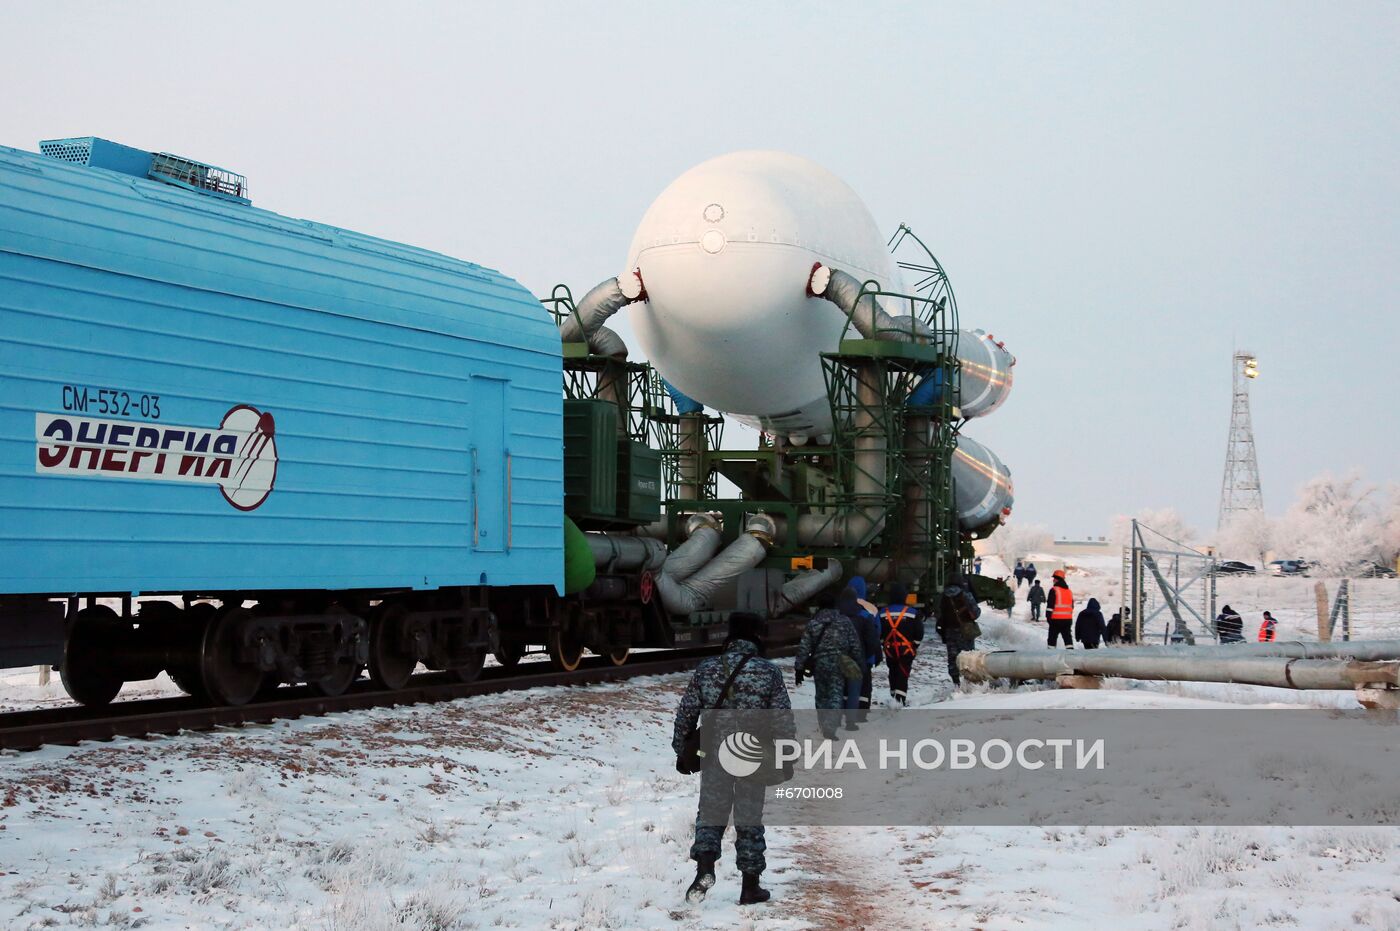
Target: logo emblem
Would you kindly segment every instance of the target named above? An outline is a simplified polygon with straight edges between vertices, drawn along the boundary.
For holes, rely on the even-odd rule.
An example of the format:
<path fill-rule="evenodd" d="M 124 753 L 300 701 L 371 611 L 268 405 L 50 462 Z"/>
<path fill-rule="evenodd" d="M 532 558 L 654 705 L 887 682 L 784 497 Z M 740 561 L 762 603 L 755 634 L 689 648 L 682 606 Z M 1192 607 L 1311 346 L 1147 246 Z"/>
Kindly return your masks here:
<path fill-rule="evenodd" d="M 80 415 L 36 413 L 36 473 L 78 478 L 114 478 L 216 485 L 229 504 L 241 511 L 253 511 L 267 499 L 275 484 L 278 461 L 274 415 L 247 405 L 237 405 L 228 410 L 217 428 L 175 426 L 164 423 L 98 419 Z"/>
<path fill-rule="evenodd" d="M 227 501 L 239 510 L 250 511 L 261 505 L 271 492 L 275 481 L 278 461 L 275 439 L 275 422 L 272 414 L 246 405 L 237 405 L 226 414 L 221 425 L 223 430 L 241 434 L 243 438 L 238 447 L 231 479 L 227 482 L 220 482 L 220 489 Z"/>
<path fill-rule="evenodd" d="M 763 744 L 757 737 L 746 732 L 739 731 L 730 734 L 722 741 L 718 751 L 718 758 L 722 769 L 730 775 L 739 778 L 751 776 L 759 769 L 765 756 Z"/>

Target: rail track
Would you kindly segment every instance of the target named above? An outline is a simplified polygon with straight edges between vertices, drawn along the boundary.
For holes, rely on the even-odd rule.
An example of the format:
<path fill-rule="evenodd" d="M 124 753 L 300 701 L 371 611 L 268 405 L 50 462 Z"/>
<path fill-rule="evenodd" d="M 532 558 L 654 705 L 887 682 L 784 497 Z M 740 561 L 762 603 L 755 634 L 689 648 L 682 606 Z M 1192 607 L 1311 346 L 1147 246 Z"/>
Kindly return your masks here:
<path fill-rule="evenodd" d="M 589 657 L 574 671 L 559 671 L 544 663 L 532 663 L 512 668 L 492 667 L 471 683 L 462 683 L 447 673 L 427 673 L 415 676 L 404 689 L 382 691 L 364 678 L 343 695 L 332 697 L 315 694 L 307 687 L 283 687 L 271 698 L 239 706 L 220 706 L 189 696 L 127 701 L 97 708 L 66 706 L 0 714 L 0 750 L 28 751 L 51 745 L 72 745 L 85 741 L 158 736 L 381 707 L 451 701 L 459 698 L 552 686 L 581 686 L 688 670 L 716 652 L 714 646 L 633 655 L 626 665 L 615 666 L 605 657 Z M 771 656 L 792 655 L 795 645 L 772 650 Z"/>

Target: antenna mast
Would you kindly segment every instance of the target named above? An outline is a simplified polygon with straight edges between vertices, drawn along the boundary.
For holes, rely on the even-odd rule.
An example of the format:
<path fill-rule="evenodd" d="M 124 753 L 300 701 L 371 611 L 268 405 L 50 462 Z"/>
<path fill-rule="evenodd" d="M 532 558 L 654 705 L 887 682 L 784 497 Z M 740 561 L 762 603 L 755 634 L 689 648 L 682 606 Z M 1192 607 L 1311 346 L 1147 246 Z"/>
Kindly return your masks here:
<path fill-rule="evenodd" d="M 1253 435 L 1249 403 L 1249 382 L 1258 376 L 1257 359 L 1251 352 L 1235 351 L 1232 362 L 1232 382 L 1233 394 L 1231 419 L 1217 525 L 1222 528 L 1236 513 L 1248 511 L 1262 511 L 1262 497 L 1255 442 Z"/>

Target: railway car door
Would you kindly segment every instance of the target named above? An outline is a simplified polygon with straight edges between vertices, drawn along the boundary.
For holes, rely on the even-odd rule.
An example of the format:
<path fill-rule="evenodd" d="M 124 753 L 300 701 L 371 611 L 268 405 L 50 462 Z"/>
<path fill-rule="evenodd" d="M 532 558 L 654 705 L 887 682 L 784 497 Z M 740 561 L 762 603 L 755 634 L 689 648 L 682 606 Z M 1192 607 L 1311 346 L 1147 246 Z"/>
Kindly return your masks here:
<path fill-rule="evenodd" d="M 509 522 L 510 466 L 505 434 L 509 381 L 501 379 L 473 376 L 471 380 L 472 394 L 470 415 L 472 419 L 471 482 L 473 549 L 484 552 L 501 552 L 508 548 L 510 529 Z"/>

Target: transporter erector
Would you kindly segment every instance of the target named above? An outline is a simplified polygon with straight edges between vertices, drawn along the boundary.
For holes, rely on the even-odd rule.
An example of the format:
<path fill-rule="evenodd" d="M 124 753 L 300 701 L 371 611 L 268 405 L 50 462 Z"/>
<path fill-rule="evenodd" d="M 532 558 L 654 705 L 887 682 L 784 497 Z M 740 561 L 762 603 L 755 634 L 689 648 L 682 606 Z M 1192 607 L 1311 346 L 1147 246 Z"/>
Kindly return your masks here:
<path fill-rule="evenodd" d="M 963 419 L 995 409 L 1010 387 L 1011 356 L 989 335 L 959 330 L 952 292 L 938 264 L 904 227 L 887 248 L 851 189 L 807 160 L 774 153 L 738 153 L 698 166 L 665 191 L 642 221 L 623 276 L 603 282 L 576 304 L 563 286 L 541 304 L 510 277 L 465 261 L 253 207 L 243 176 L 187 157 L 85 137 L 45 141 L 39 154 L 0 147 L 0 667 L 50 662 L 76 701 L 102 705 L 127 682 L 166 672 L 185 690 L 216 703 L 244 704 L 287 682 L 338 695 L 366 673 L 378 688 L 403 688 L 419 665 L 474 679 L 489 652 L 508 667 L 535 650 L 570 670 L 590 651 L 620 665 L 634 647 L 705 645 L 719 639 L 729 610 L 760 611 L 776 640 L 790 636 L 816 594 L 859 572 L 877 581 L 904 578 L 928 598 L 963 554 L 967 538 L 992 531 L 1012 503 L 1008 470 L 987 450 L 957 439 Z M 705 405 L 763 429 L 758 449 L 722 450 L 722 419 Z M 605 318 L 627 306 L 652 364 L 633 360 Z M 912 293 L 899 293 L 899 272 L 916 278 Z"/>

